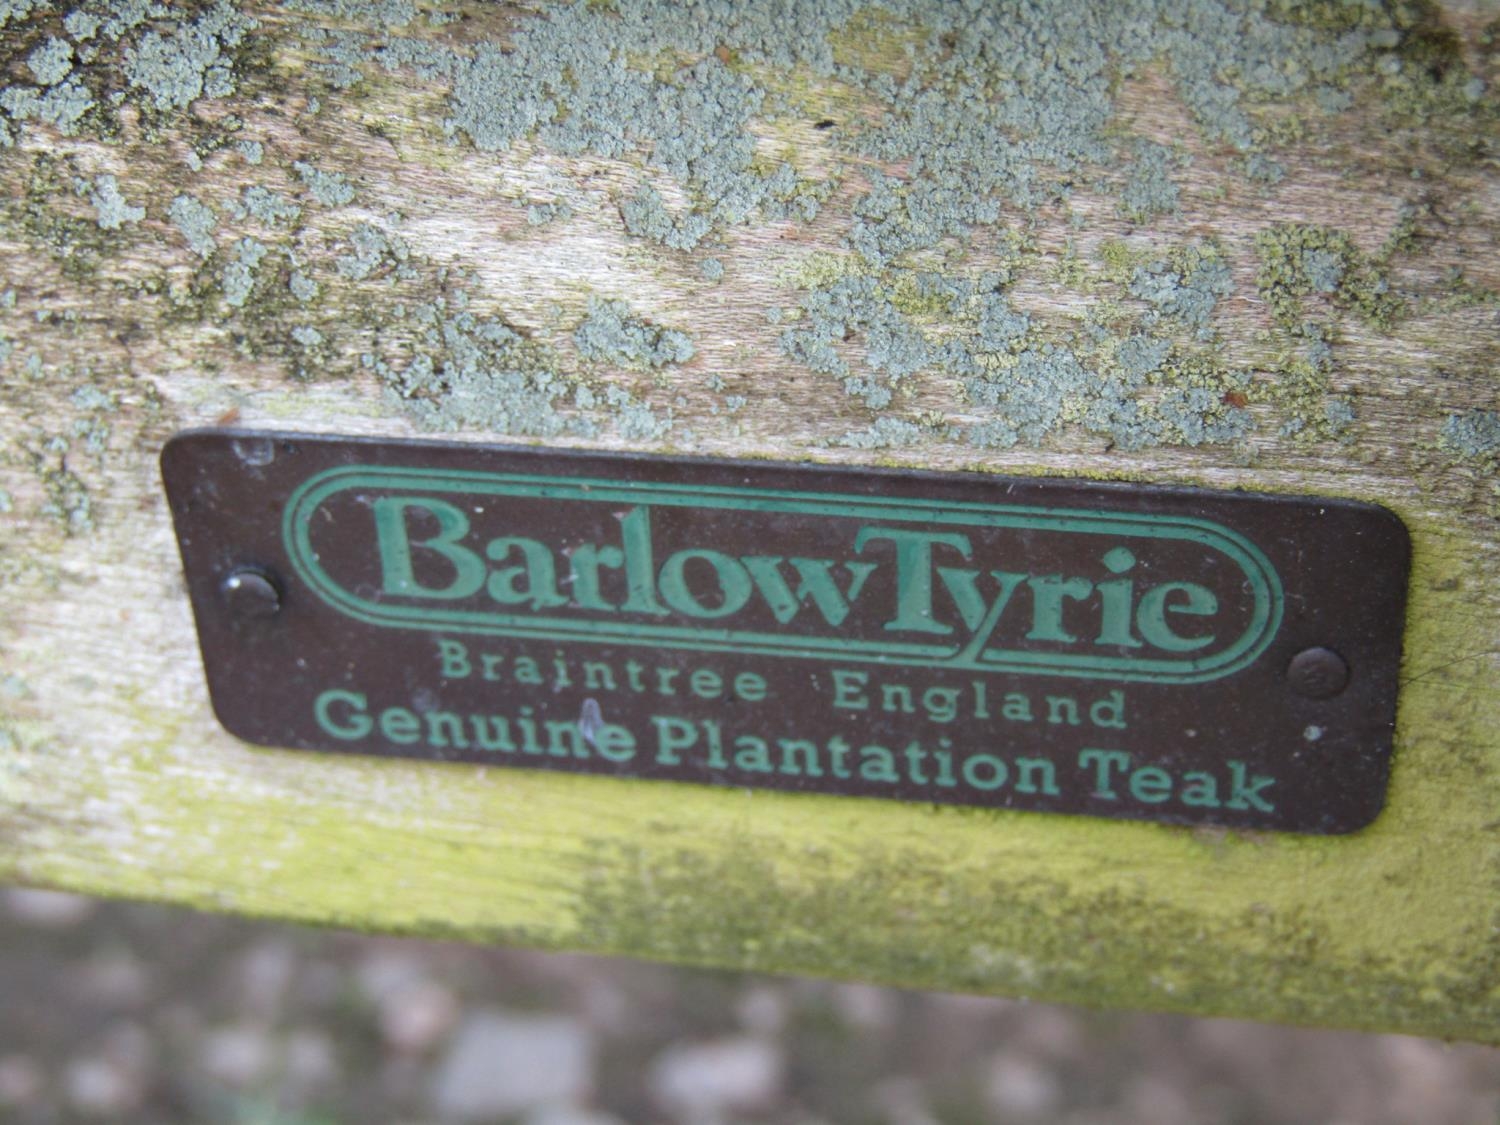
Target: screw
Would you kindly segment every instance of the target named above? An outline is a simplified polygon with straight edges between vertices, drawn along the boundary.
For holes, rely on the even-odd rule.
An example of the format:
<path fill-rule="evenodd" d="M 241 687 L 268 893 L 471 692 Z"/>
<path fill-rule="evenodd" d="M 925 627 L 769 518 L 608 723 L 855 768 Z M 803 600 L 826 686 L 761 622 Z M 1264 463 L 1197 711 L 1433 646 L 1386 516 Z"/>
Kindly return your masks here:
<path fill-rule="evenodd" d="M 1339 654 L 1326 647 L 1313 647 L 1298 653 L 1288 665 L 1286 674 L 1292 690 L 1302 696 L 1312 699 L 1326 699 L 1339 694 L 1348 684 L 1350 673 L 1348 665 Z"/>
<path fill-rule="evenodd" d="M 261 570 L 241 566 L 222 581 L 220 589 L 232 613 L 240 619 L 266 619 L 275 615 L 281 607 L 281 592 L 271 576 Z"/>

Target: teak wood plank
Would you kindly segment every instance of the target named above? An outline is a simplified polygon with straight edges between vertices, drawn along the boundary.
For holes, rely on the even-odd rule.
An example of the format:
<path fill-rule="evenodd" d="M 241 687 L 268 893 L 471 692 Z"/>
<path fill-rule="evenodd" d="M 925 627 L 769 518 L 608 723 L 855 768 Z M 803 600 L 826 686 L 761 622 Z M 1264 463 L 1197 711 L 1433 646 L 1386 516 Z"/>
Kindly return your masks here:
<path fill-rule="evenodd" d="M 1496 21 L 1481 5 L 1114 5 L 760 4 L 190 4 L 155 9 L 110 2 L 0 6 L 0 878 L 19 882 L 335 925 L 1027 996 L 1500 1041 L 1500 673 L 1498 318 Z M 256 748 L 229 736 L 213 717 L 157 458 L 173 433 L 209 426 L 454 440 L 1197 486 L 1380 503 L 1404 521 L 1414 544 L 1393 763 L 1385 809 L 1371 826 L 1342 837 L 1231 830 Z"/>

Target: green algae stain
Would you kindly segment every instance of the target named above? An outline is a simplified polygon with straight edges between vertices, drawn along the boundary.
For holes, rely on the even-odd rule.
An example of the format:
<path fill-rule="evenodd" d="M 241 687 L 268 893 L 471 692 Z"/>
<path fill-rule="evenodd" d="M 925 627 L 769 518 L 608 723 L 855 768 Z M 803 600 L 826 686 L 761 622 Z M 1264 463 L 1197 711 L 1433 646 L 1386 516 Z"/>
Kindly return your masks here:
<path fill-rule="evenodd" d="M 1453 535 L 1435 518 L 1407 512 L 1417 546 L 1396 765 L 1387 809 L 1371 828 L 1347 838 L 1244 835 L 1041 814 L 945 809 L 896 802 L 714 790 L 704 787 L 249 749 L 213 731 L 206 716 L 168 718 L 127 701 L 109 704 L 117 726 L 136 734 L 128 759 L 96 763 L 51 731 L 4 755 L 25 758 L 22 788 L 0 786 L 0 801 L 24 800 L 24 815 L 0 817 L 0 869 L 31 882 L 367 929 L 615 953 L 733 968 L 800 972 L 1120 1007 L 1139 1007 L 1494 1040 L 1500 1023 L 1500 979 L 1489 933 L 1500 912 L 1500 860 L 1491 830 L 1497 766 L 1490 744 L 1500 716 L 1493 643 L 1500 621 L 1493 584 L 1497 564 L 1475 540 Z M 179 768 L 189 746 L 195 769 Z"/>
<path fill-rule="evenodd" d="M 788 798 L 718 819 L 729 839 L 709 848 L 658 825 L 651 840 L 597 842 L 578 925 L 578 941 L 621 953 L 650 947 L 659 956 L 692 963 L 863 977 L 908 985 L 1038 996 L 1099 1006 L 1150 1007 L 1494 1040 L 1500 1023 L 1500 973 L 1487 935 L 1499 913 L 1500 850 L 1481 826 L 1492 822 L 1497 765 L 1482 747 L 1500 716 L 1493 638 L 1499 615 L 1491 593 L 1477 615 L 1464 587 L 1494 577 L 1494 563 L 1429 520 L 1417 518 L 1413 527 L 1418 547 L 1396 770 L 1386 811 L 1373 827 L 1352 837 L 1248 837 L 989 812 L 957 817 L 914 809 L 846 812 L 829 799 Z M 1467 746 L 1466 761 L 1450 757 L 1457 746 Z"/>
<path fill-rule="evenodd" d="M 1091 890 L 1066 876 L 1002 870 L 953 876 L 951 857 L 866 844 L 857 863 L 839 864 L 826 851 L 781 849 L 741 836 L 721 859 L 688 849 L 674 852 L 633 844 L 600 847 L 592 862 L 577 933 L 589 947 L 625 954 L 648 948 L 656 959 L 757 971 L 802 972 L 920 987 L 1032 997 L 1110 1008 L 1147 1008 L 1204 1014 L 1251 1013 L 1262 1019 L 1491 1038 L 1500 1004 L 1462 963 L 1451 975 L 1414 973 L 1399 953 L 1341 958 L 1329 955 L 1346 943 L 1313 909 L 1258 903 L 1216 912 L 1203 903 L 1184 909 L 1148 885 Z M 1439 947 L 1417 947 L 1415 956 L 1446 953 Z"/>

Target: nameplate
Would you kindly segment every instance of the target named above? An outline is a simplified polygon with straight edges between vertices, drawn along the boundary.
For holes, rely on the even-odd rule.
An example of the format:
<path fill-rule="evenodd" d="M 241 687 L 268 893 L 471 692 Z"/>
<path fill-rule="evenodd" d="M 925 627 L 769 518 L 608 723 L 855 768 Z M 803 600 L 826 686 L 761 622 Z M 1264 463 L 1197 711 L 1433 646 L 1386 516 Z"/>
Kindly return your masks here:
<path fill-rule="evenodd" d="M 214 711 L 228 732 L 257 745 L 745 788 L 1310 833 L 1344 833 L 1366 825 L 1381 811 L 1389 772 L 1409 551 L 1406 529 L 1388 510 L 1359 502 L 1111 483 L 223 431 L 194 431 L 172 439 L 162 458 Z"/>

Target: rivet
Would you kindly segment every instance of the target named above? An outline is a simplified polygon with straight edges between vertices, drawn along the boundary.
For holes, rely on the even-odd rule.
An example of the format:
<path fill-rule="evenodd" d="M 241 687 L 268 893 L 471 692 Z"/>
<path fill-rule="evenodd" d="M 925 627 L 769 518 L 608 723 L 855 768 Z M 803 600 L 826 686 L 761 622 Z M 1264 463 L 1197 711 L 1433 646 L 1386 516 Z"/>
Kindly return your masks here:
<path fill-rule="evenodd" d="M 1325 647 L 1312 647 L 1295 655 L 1287 667 L 1287 678 L 1293 691 L 1302 696 L 1312 699 L 1325 699 L 1337 695 L 1347 686 L 1350 676 L 1349 666 L 1337 652 Z"/>
<path fill-rule="evenodd" d="M 247 566 L 235 570 L 222 581 L 220 589 L 232 614 L 240 619 L 265 619 L 274 616 L 281 609 L 281 593 L 274 579 L 264 571 Z"/>

